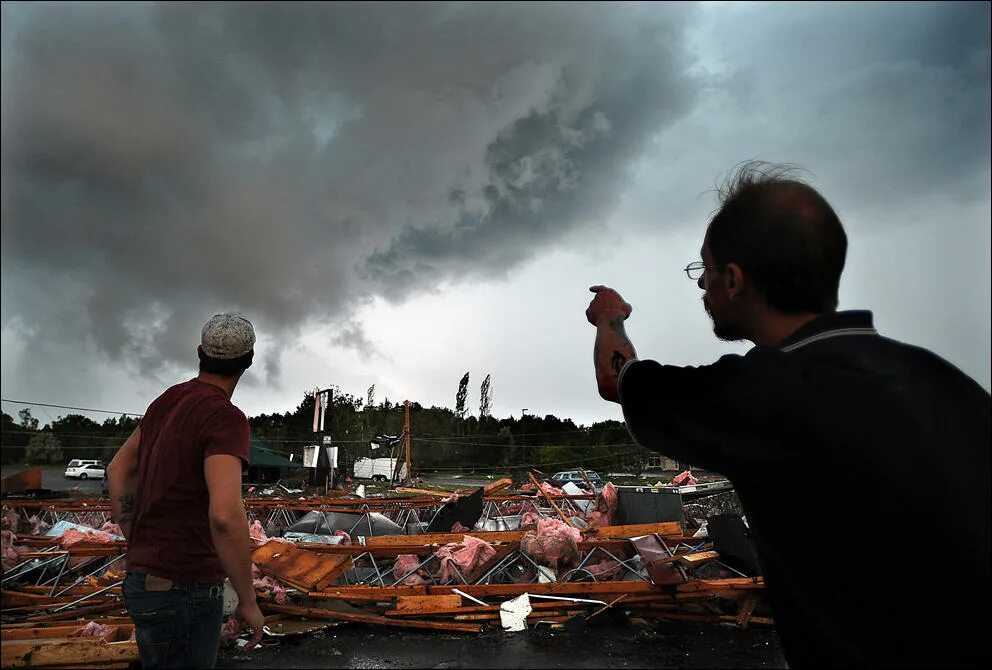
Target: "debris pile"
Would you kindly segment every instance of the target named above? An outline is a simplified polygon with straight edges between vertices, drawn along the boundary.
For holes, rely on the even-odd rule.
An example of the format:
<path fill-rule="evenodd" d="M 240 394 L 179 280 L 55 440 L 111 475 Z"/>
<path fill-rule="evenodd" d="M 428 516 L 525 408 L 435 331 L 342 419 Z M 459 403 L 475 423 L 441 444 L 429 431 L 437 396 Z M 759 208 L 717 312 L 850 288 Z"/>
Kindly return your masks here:
<path fill-rule="evenodd" d="M 278 635 L 279 627 L 298 628 L 300 619 L 331 626 L 348 622 L 394 627 L 474 633 L 490 628 L 512 631 L 532 626 L 587 621 L 608 612 L 634 620 L 685 620 L 772 625 L 762 601 L 764 582 L 747 561 L 728 562 L 715 549 L 715 542 L 746 559 L 747 553 L 723 537 L 693 537 L 682 520 L 620 525 L 617 488 L 608 482 L 600 493 L 573 494 L 532 479 L 526 491 L 507 491 L 511 480 L 501 480 L 474 491 L 438 491 L 398 488 L 387 497 L 369 498 L 346 494 L 316 498 L 252 497 L 244 501 L 251 523 L 253 581 L 269 634 Z M 107 500 L 64 501 L 6 501 L 3 513 L 3 667 L 42 664 L 105 667 L 138 659 L 120 592 L 126 543 L 109 521 Z M 70 659 L 62 645 L 90 645 Z M 229 619 L 222 639 L 234 641 L 237 632 Z M 225 597 L 228 616 L 237 605 Z M 744 536 L 734 525 L 734 542 Z M 712 533 L 724 527 L 712 522 Z"/>

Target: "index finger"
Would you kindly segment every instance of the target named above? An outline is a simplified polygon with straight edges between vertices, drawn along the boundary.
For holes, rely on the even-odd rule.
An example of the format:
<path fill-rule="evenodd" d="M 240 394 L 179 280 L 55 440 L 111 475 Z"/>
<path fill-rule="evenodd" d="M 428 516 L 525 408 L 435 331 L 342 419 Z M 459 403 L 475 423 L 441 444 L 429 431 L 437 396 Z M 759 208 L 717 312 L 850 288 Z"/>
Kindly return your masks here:
<path fill-rule="evenodd" d="M 600 292 L 608 288 L 607 286 L 603 285 L 596 285 L 589 288 L 590 291 L 596 293 Z"/>

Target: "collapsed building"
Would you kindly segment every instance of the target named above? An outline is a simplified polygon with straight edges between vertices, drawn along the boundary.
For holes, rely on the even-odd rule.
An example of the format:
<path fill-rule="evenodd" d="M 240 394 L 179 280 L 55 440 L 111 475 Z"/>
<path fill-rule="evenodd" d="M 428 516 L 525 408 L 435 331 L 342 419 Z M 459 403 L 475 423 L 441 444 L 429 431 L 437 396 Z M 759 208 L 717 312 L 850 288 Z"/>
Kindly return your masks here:
<path fill-rule="evenodd" d="M 399 487 L 373 498 L 342 490 L 312 497 L 280 485 L 244 499 L 253 545 L 254 582 L 270 638 L 345 623 L 475 634 L 488 630 L 512 632 L 540 626 L 562 627 L 611 615 L 635 621 L 678 620 L 773 626 L 763 599 L 764 583 L 729 481 L 679 486 L 606 487 L 594 495 L 567 483 L 563 490 L 532 478 L 514 491 L 510 479 L 502 479 L 473 490 L 449 491 Z M 110 519 L 110 504 L 105 498 L 61 500 L 8 496 L 3 505 L 2 667 L 117 667 L 139 659 L 132 629 L 119 589 L 125 572 L 126 542 Z M 237 644 L 237 632 L 228 620 L 221 643 Z M 230 616 L 237 604 L 232 588 L 225 593 L 225 612 Z"/>

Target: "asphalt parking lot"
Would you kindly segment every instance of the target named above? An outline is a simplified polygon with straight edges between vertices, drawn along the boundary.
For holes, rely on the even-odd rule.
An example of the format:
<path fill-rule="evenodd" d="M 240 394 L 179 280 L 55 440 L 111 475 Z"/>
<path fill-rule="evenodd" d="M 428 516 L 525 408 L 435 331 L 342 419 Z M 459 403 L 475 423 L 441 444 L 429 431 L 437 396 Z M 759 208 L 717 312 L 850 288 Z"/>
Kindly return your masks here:
<path fill-rule="evenodd" d="M 517 633 L 505 633 L 499 630 L 478 634 L 458 634 L 409 632 L 358 624 L 345 624 L 307 635 L 264 640 L 264 647 L 247 653 L 233 649 L 221 650 L 217 664 L 219 668 L 556 668 L 787 668 L 774 630 L 763 628 L 742 629 L 733 624 L 655 623 L 644 626 L 614 622 L 608 624 L 580 626 L 573 630 L 554 630 L 540 626 Z"/>

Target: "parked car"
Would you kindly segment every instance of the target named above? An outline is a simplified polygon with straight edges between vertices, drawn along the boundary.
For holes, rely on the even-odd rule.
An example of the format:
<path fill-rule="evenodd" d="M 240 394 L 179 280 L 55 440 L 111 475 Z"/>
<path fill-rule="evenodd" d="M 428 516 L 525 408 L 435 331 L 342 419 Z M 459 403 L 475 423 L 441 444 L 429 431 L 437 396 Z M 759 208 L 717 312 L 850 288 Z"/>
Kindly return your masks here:
<path fill-rule="evenodd" d="M 100 479 L 104 477 L 105 473 L 105 468 L 102 463 L 92 462 L 75 466 L 74 467 L 71 461 L 64 474 L 65 478 L 76 478 L 81 480 L 94 479 Z"/>
<path fill-rule="evenodd" d="M 601 478 L 596 472 L 589 470 L 585 470 L 585 479 L 579 470 L 557 472 L 550 479 L 550 483 L 558 487 L 570 482 L 582 488 L 588 488 L 586 478 L 593 484 L 597 493 L 602 489 L 603 483 Z"/>

